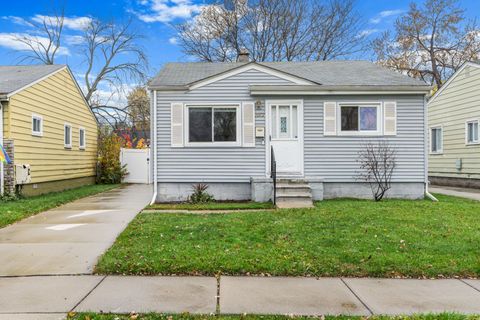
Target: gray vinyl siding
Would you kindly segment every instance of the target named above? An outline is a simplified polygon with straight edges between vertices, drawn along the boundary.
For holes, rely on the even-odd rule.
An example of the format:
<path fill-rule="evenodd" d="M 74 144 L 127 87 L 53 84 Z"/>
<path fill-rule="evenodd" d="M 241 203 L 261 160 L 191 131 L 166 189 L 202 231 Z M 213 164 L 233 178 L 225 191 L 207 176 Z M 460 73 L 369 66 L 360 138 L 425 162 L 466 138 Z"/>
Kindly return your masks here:
<path fill-rule="evenodd" d="M 265 100 L 281 98 L 265 97 L 264 99 L 249 97 L 249 85 L 260 84 L 289 84 L 288 81 L 260 72 L 251 70 L 185 93 L 157 93 L 158 182 L 249 182 L 252 176 L 265 176 L 265 145 L 262 139 L 257 139 L 255 148 L 233 147 L 197 147 L 171 148 L 170 143 L 170 106 L 172 102 L 183 102 L 240 103 L 244 101 L 262 100 L 264 106 Z M 323 178 L 325 182 L 355 182 L 358 171 L 358 153 L 363 142 L 387 139 L 397 150 L 397 166 L 393 180 L 397 182 L 425 182 L 424 120 L 424 97 L 420 95 L 403 96 L 351 96 L 335 97 L 329 96 L 327 100 L 346 101 L 372 101 L 393 100 L 397 101 L 397 135 L 386 138 L 368 137 L 323 136 L 323 105 L 324 97 L 284 97 L 280 99 L 304 99 L 304 176 Z M 265 126 L 263 107 L 256 111 L 256 126 Z"/>
<path fill-rule="evenodd" d="M 238 103 L 257 100 L 249 96 L 249 85 L 260 84 L 291 84 L 291 82 L 254 70 L 250 70 L 185 93 L 157 93 L 157 108 L 158 168 L 158 182 L 250 182 L 250 176 L 265 176 L 265 147 L 261 139 L 257 139 L 255 147 L 191 147 L 171 148 L 170 115 L 171 102 L 196 103 Z M 264 126 L 264 117 L 256 116 L 256 126 Z M 256 114 L 263 114 L 263 109 L 256 110 Z"/>
<path fill-rule="evenodd" d="M 397 101 L 397 135 L 385 137 L 337 136 L 323 136 L 323 97 L 304 98 L 304 164 L 306 177 L 323 177 L 325 182 L 355 182 L 359 171 L 358 154 L 364 144 L 369 141 L 375 142 L 381 140 L 386 140 L 396 149 L 396 168 L 394 172 L 393 181 L 398 182 L 425 182 L 424 120 L 424 97 L 420 95 L 414 96 L 358 96 L 328 97 L 328 100 L 354 102 L 392 100 Z"/>

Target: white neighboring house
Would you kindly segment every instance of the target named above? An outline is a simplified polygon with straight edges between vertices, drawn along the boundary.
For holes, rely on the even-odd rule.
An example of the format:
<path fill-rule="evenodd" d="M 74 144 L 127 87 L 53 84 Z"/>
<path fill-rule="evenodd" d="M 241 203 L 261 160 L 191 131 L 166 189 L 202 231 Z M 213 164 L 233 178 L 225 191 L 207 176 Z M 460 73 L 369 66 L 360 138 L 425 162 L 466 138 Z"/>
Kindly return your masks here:
<path fill-rule="evenodd" d="M 192 183 L 205 183 L 209 185 L 208 191 L 218 200 L 245 200 L 266 201 L 272 199 L 271 150 L 274 150 L 280 187 L 276 197 L 289 197 L 289 190 L 282 184 L 299 183 L 297 196 L 318 200 L 337 197 L 371 197 L 370 186 L 358 181 L 358 154 L 364 142 L 388 140 L 397 152 L 397 165 L 393 178 L 393 186 L 387 197 L 423 199 L 427 180 L 426 150 L 427 132 L 425 124 L 426 114 L 425 96 L 431 88 L 424 83 L 366 61 L 279 62 L 265 63 L 248 62 L 248 57 L 242 56 L 237 63 L 170 63 L 165 65 L 149 85 L 152 102 L 152 138 L 154 169 L 155 200 L 160 202 L 185 200 L 191 192 Z"/>
<path fill-rule="evenodd" d="M 479 132 L 480 110 L 480 63 L 467 62 L 454 73 L 449 79 L 435 94 L 428 102 L 429 136 L 429 178 L 432 184 L 466 187 L 480 187 L 480 145 Z"/>

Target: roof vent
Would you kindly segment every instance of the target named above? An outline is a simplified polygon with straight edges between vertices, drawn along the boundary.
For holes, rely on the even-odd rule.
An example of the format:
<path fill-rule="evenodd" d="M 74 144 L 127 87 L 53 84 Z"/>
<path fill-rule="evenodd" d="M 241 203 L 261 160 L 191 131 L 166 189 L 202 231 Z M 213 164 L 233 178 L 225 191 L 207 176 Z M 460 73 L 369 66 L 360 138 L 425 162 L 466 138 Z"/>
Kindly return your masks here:
<path fill-rule="evenodd" d="M 241 48 L 237 58 L 237 62 L 248 62 L 250 61 L 249 57 L 249 53 L 247 49 L 243 48 Z"/>

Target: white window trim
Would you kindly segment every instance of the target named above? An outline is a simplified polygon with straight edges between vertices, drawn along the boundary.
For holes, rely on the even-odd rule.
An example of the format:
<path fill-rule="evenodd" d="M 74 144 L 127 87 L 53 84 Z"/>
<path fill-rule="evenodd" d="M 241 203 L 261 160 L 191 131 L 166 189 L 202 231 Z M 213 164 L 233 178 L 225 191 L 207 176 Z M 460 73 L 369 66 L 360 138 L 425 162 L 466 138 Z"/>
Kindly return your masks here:
<path fill-rule="evenodd" d="M 429 153 L 432 155 L 442 155 L 443 153 L 444 134 L 443 127 L 442 125 L 435 125 L 429 127 Z M 432 151 L 432 141 L 433 143 L 432 136 L 432 129 L 440 129 L 441 131 L 441 142 L 440 149 L 439 149 L 436 151 Z"/>
<path fill-rule="evenodd" d="M 81 127 L 79 128 L 79 149 L 81 150 L 85 150 L 86 148 L 86 132 L 85 128 Z M 81 133 L 83 130 L 84 138 L 84 144 L 82 145 L 80 144 L 81 142 Z"/>
<path fill-rule="evenodd" d="M 480 128 L 480 124 L 478 119 L 468 119 L 465 123 L 465 145 L 469 146 L 470 145 L 476 145 L 480 144 L 480 131 L 479 133 Z M 469 142 L 468 139 L 468 125 L 471 123 L 477 123 L 477 131 L 479 136 L 476 141 Z"/>
<path fill-rule="evenodd" d="M 359 102 L 338 102 L 337 105 L 337 135 L 340 136 L 383 136 L 383 103 L 380 101 L 367 102 L 363 101 Z M 342 131 L 341 124 L 341 108 L 344 107 L 350 107 L 348 106 L 354 107 L 358 106 L 359 107 L 365 107 L 369 106 L 377 108 L 377 130 L 373 131 L 365 131 L 367 130 L 361 131 L 360 129 L 357 131 Z M 359 122 L 360 120 L 360 112 L 359 114 Z"/>
<path fill-rule="evenodd" d="M 32 135 L 35 136 L 39 136 L 39 137 L 43 136 L 43 117 L 37 114 L 32 114 Z M 33 123 L 34 119 L 36 119 L 40 121 L 40 131 L 34 131 L 33 128 Z"/>
<path fill-rule="evenodd" d="M 68 123 L 65 123 L 64 126 L 64 133 L 63 137 L 64 141 L 64 147 L 67 149 L 71 149 L 72 147 L 72 125 Z M 70 129 L 70 144 L 65 144 L 65 139 L 66 127 L 69 127 Z"/>
<path fill-rule="evenodd" d="M 243 121 L 241 109 L 241 103 L 190 103 L 184 105 L 184 136 L 185 146 L 190 147 L 211 147 L 213 146 L 218 147 L 240 147 L 242 144 L 242 125 Z M 217 108 L 235 108 L 236 110 L 237 121 L 236 122 L 236 136 L 237 140 L 234 142 L 189 142 L 189 108 L 208 108 L 206 107 Z"/>

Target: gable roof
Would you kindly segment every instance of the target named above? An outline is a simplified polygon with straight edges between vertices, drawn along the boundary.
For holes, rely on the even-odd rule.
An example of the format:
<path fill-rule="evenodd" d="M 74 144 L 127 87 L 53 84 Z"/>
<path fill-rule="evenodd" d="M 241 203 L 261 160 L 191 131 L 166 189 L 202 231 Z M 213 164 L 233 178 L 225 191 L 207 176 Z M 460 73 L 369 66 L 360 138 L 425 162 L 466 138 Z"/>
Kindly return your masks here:
<path fill-rule="evenodd" d="M 149 84 L 150 89 L 183 89 L 187 88 L 193 84 L 206 79 L 233 71 L 246 65 L 261 66 L 280 72 L 288 76 L 292 76 L 319 85 L 365 86 L 382 86 L 386 85 L 395 86 L 426 86 L 424 82 L 390 70 L 368 61 L 349 60 L 347 61 L 329 61 L 307 62 L 282 62 L 216 63 L 204 62 L 182 63 L 167 63 Z"/>
<path fill-rule="evenodd" d="M 480 68 L 480 62 L 466 61 L 468 62 L 463 63 L 458 70 L 454 72 L 446 82 L 442 85 L 440 89 L 436 91 L 434 95 L 428 100 L 428 104 L 429 103 L 433 102 L 436 98 L 438 96 L 450 85 L 450 84 L 467 66 L 471 67 Z"/>
<path fill-rule="evenodd" d="M 32 84 L 66 67 L 66 65 L 25 65 L 21 66 L 0 66 L 0 96 L 7 96 Z"/>

